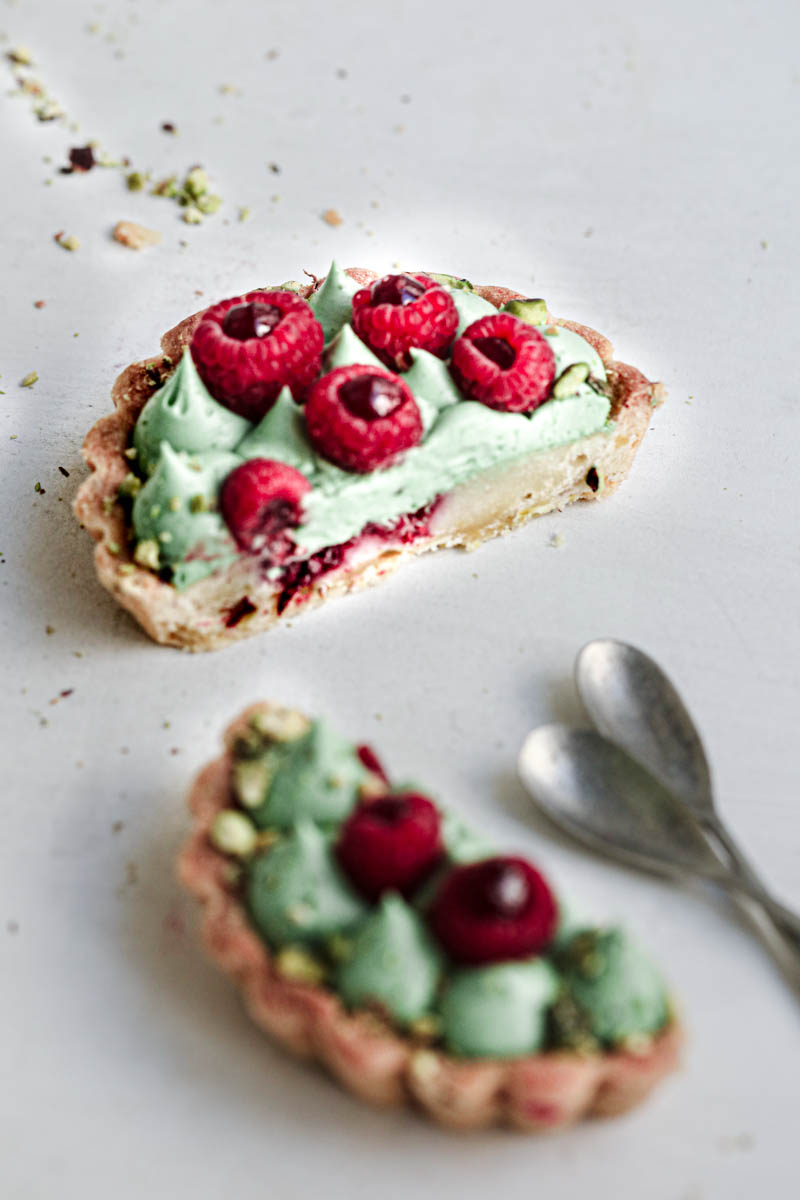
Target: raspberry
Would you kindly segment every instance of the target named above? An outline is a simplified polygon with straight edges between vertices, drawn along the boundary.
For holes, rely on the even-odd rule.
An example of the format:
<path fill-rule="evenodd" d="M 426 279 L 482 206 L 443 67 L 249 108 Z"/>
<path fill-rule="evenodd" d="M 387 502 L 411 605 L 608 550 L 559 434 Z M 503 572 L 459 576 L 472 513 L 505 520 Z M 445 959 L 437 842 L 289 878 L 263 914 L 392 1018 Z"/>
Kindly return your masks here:
<path fill-rule="evenodd" d="M 288 384 L 296 400 L 302 401 L 320 369 L 323 333 L 307 302 L 295 294 L 280 290 L 255 292 L 225 300 L 207 310 L 197 327 L 191 340 L 191 353 L 200 375 L 214 398 L 233 411 L 253 421 L 258 421 L 269 410 L 283 386 Z"/>
<path fill-rule="evenodd" d="M 555 372 L 555 357 L 546 339 L 529 324 L 507 313 L 497 313 L 482 318 L 471 324 L 454 344 L 450 369 L 457 386 L 467 398 L 478 401 L 494 409 L 512 412 L 530 412 L 544 402 L 552 388 Z"/>
<path fill-rule="evenodd" d="M 290 466 L 274 460 L 256 458 L 247 461 L 232 471 L 225 479 L 221 487 L 219 502 L 222 515 L 240 549 L 252 553 L 266 552 L 271 562 L 281 563 L 296 549 L 287 531 L 300 523 L 302 498 L 310 490 L 311 484 L 301 473 Z"/>
<path fill-rule="evenodd" d="M 338 860 L 355 887 L 368 899 L 374 900 L 385 891 L 394 890 L 408 896 L 434 868 L 442 853 L 439 812 L 431 801 L 421 794 L 411 792 L 384 796 L 361 804 L 342 826 L 336 850 Z"/>
<path fill-rule="evenodd" d="M 496 857 L 452 869 L 444 879 L 432 903 L 429 918 L 432 929 L 451 958 L 460 963 L 478 964 L 527 957 L 539 952 L 552 938 L 557 922 L 557 907 L 549 886 L 537 870 L 522 858 Z"/>
<path fill-rule="evenodd" d="M 420 413 L 411 391 L 401 379 L 379 367 L 354 365 L 337 368 L 318 380 L 311 389 L 305 408 L 308 436 L 316 452 L 346 470 L 363 474 L 389 464 L 401 453 L 420 442 L 423 430 Z"/>
<path fill-rule="evenodd" d="M 387 276 L 356 292 L 352 302 L 353 328 L 358 335 L 391 370 L 405 370 L 411 366 L 410 348 L 421 348 L 441 357 L 445 356 L 458 328 L 458 315 L 452 296 L 429 276 L 399 274 Z"/>

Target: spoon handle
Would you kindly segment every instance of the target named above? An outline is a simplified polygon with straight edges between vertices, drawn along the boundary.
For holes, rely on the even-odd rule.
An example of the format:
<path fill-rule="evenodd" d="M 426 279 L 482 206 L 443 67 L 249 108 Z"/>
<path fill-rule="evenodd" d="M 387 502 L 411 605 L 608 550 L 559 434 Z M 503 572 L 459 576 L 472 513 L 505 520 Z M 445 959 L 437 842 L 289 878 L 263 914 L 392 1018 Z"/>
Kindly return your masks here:
<path fill-rule="evenodd" d="M 727 890 L 745 896 L 759 904 L 779 927 L 783 933 L 791 938 L 800 949 L 800 916 L 783 904 L 772 897 L 760 883 L 755 875 L 750 878 L 735 873 L 721 864 L 719 868 L 711 867 L 702 871 L 704 877 L 718 884 Z"/>

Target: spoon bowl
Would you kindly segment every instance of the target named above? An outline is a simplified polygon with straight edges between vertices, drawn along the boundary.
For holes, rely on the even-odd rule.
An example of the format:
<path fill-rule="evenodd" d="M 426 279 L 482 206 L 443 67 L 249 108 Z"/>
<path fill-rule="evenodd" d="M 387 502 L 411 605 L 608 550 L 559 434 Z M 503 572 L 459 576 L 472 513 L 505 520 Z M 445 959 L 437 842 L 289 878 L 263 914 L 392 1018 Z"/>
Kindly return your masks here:
<path fill-rule="evenodd" d="M 664 672 L 651 658 L 631 645 L 611 639 L 592 641 L 582 649 L 576 660 L 575 675 L 578 691 L 593 723 L 600 732 L 623 749 L 702 818 L 715 818 L 710 768 L 700 736 L 680 695 Z"/>

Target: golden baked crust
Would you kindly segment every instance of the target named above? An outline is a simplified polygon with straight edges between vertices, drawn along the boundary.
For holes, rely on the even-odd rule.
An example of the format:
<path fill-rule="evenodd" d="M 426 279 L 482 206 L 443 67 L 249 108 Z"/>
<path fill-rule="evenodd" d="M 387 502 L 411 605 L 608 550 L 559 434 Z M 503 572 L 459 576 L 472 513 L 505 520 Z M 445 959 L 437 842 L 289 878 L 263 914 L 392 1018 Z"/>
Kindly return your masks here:
<path fill-rule="evenodd" d="M 281 614 L 278 610 L 279 587 L 263 578 L 255 561 L 242 556 L 229 568 L 197 582 L 181 592 L 133 561 L 123 511 L 116 501 L 118 488 L 130 467 L 124 453 L 139 414 L 159 382 L 159 372 L 178 361 L 203 313 L 199 311 L 181 322 L 162 337 L 162 356 L 129 366 L 116 380 L 112 392 L 115 411 L 99 420 L 84 440 L 83 455 L 92 473 L 80 487 L 74 504 L 76 515 L 95 540 L 95 563 L 99 581 L 157 642 L 192 650 L 212 650 L 265 630 L 282 618 L 295 616 L 299 606 L 310 607 L 336 595 L 358 590 L 388 575 L 409 557 L 441 548 L 474 546 L 526 523 L 531 517 L 561 508 L 576 500 L 591 500 L 611 493 L 626 478 L 653 411 L 665 396 L 663 385 L 649 381 L 635 368 L 615 360 L 609 339 L 587 327 L 553 317 L 551 322 L 573 330 L 593 345 L 604 362 L 612 389 L 613 430 L 577 440 L 569 445 L 528 455 L 500 471 L 482 473 L 480 481 L 497 484 L 497 495 L 478 518 L 463 518 L 473 480 L 453 490 L 433 523 L 432 534 L 408 544 L 386 543 L 355 567 L 344 563 L 305 587 Z M 521 294 L 499 286 L 482 286 L 475 291 L 498 307 Z M 375 272 L 351 268 L 347 274 L 363 284 L 375 279 Z M 593 466 L 602 485 L 595 490 L 585 478 Z M 248 615 L 231 624 L 231 615 L 245 607 Z M 313 283 L 303 289 L 305 296 L 315 289 Z"/>
<path fill-rule="evenodd" d="M 638 1052 L 622 1051 L 587 1056 L 566 1052 L 553 1052 L 506 1060 L 459 1059 L 405 1038 L 367 1012 L 348 1013 L 334 993 L 322 987 L 293 981 L 278 973 L 268 948 L 251 926 L 230 874 L 231 860 L 212 846 L 208 833 L 218 812 L 230 804 L 231 749 L 254 713 L 270 711 L 271 705 L 263 703 L 250 706 L 225 731 L 226 752 L 198 775 L 187 799 L 193 820 L 192 833 L 178 860 L 179 879 L 203 906 L 202 933 L 207 953 L 239 985 L 248 1013 L 257 1024 L 296 1055 L 318 1061 L 350 1091 L 375 1105 L 413 1104 L 442 1125 L 466 1129 L 502 1124 L 533 1131 L 555 1130 L 588 1116 L 613 1116 L 636 1106 L 677 1064 L 684 1035 L 675 1019 Z"/>

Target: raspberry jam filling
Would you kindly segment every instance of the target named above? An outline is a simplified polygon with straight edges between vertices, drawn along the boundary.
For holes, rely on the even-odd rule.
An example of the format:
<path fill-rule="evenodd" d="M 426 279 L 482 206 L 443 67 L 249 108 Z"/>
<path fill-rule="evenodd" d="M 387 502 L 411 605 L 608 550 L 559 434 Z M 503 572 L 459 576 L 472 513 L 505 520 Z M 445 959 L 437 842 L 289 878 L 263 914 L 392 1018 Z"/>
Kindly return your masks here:
<path fill-rule="evenodd" d="M 385 527 L 368 522 L 361 534 L 342 544 L 327 547 L 306 559 L 289 563 L 282 567 L 277 578 L 277 584 L 280 589 L 277 601 L 277 611 L 281 615 L 293 601 L 302 602 L 313 584 L 323 576 L 341 567 L 351 558 L 356 557 L 359 549 L 382 542 L 390 545 L 409 545 L 418 539 L 430 535 L 430 521 L 438 502 L 438 498 L 418 512 L 404 515 Z"/>
<path fill-rule="evenodd" d="M 635 1044 L 640 1052 L 670 1022 L 669 1003 L 661 975 L 623 930 L 570 921 L 541 871 L 524 857 L 488 853 L 475 835 L 421 790 L 394 786 L 370 749 L 341 739 L 324 721 L 312 722 L 291 710 L 257 708 L 234 740 L 230 761 L 230 807 L 218 812 L 208 834 L 212 848 L 237 865 L 223 876 L 244 907 L 251 926 L 269 949 L 271 968 L 279 977 L 331 990 L 348 1010 L 369 1010 L 377 1020 L 416 1040 L 462 1058 L 512 1058 L 555 1050 L 594 1054 Z"/>
<path fill-rule="evenodd" d="M 462 279 L 399 272 L 362 287 L 335 265 L 306 301 L 292 284 L 247 294 L 217 303 L 202 314 L 183 358 L 143 407 L 128 452 L 132 468 L 119 493 L 130 514 L 135 562 L 181 589 L 233 564 L 239 554 L 254 556 L 275 584 L 279 612 L 320 577 L 354 560 L 367 542 L 407 542 L 430 533 L 427 522 L 437 501 L 489 468 L 605 430 L 610 406 L 604 367 L 599 355 L 581 336 L 550 324 L 542 301 L 512 301 L 499 311 Z"/>

